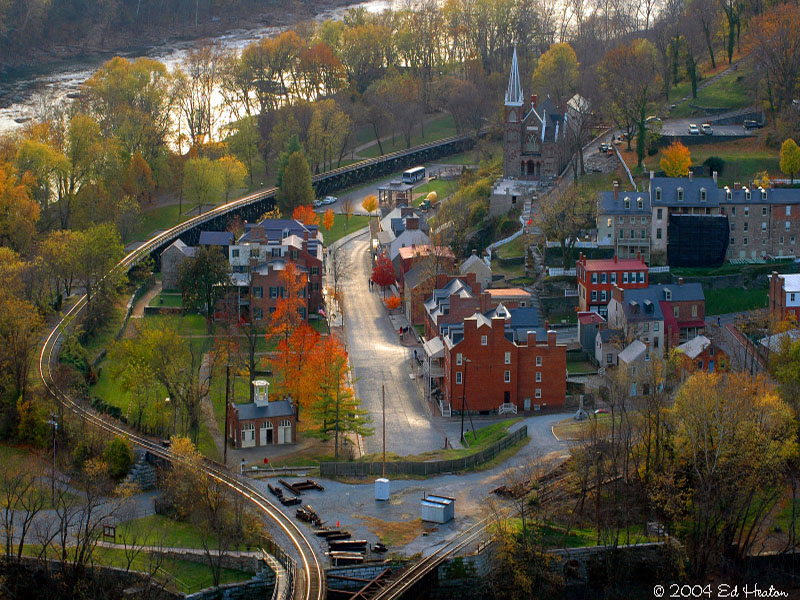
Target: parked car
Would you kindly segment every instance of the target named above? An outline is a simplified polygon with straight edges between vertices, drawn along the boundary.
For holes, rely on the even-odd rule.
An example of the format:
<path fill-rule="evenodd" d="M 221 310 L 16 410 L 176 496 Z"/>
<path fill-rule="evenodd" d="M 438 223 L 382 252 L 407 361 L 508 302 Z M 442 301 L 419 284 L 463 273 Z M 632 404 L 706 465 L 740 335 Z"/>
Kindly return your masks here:
<path fill-rule="evenodd" d="M 696 124 L 690 123 L 688 126 L 688 131 L 690 135 L 696 135 L 700 134 L 698 126 Z"/>
<path fill-rule="evenodd" d="M 744 120 L 743 127 L 744 125 L 744 129 L 755 129 L 763 127 L 762 123 L 758 121 L 754 120 Z"/>
<path fill-rule="evenodd" d="M 315 209 L 324 205 L 324 201 L 321 199 L 317 199 L 313 201 L 312 205 Z"/>
<path fill-rule="evenodd" d="M 330 196 L 328 196 L 324 197 L 322 201 L 323 205 L 328 205 L 336 203 L 338 199 L 337 197 L 328 195 Z"/>
<path fill-rule="evenodd" d="M 645 124 L 648 128 L 655 125 L 661 125 L 662 121 L 658 116 L 652 115 L 648 117 L 647 117 L 645 121 Z"/>
<path fill-rule="evenodd" d="M 704 123 L 701 127 L 702 127 L 702 133 L 706 135 L 713 135 L 713 130 L 712 126 L 708 123 Z"/>
<path fill-rule="evenodd" d="M 608 414 L 609 412 L 607 409 L 601 408 L 600 409 L 596 409 L 594 412 L 595 415 L 602 414 Z"/>
<path fill-rule="evenodd" d="M 601 143 L 599 146 L 599 152 L 602 153 L 607 153 L 611 147 L 610 144 L 605 143 Z"/>

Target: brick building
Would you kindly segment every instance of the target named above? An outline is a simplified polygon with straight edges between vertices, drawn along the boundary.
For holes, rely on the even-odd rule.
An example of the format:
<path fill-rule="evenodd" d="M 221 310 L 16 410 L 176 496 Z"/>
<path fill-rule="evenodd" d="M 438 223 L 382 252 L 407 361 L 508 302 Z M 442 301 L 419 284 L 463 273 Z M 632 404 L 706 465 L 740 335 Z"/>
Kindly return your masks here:
<path fill-rule="evenodd" d="M 251 403 L 240 404 L 230 403 L 228 413 L 228 439 L 233 442 L 236 448 L 245 448 L 296 443 L 296 410 L 291 397 L 270 402 L 267 390 L 268 386 L 267 381 L 253 381 L 256 388 L 254 396 L 255 401 Z"/>
<path fill-rule="evenodd" d="M 607 306 L 611 298 L 613 287 L 617 286 L 623 289 L 646 288 L 649 284 L 649 270 L 647 265 L 640 256 L 633 259 L 620 259 L 616 256 L 612 259 L 588 260 L 581 254 L 576 264 L 576 273 L 578 285 L 580 311 L 595 311 L 604 317 L 608 315 Z"/>
<path fill-rule="evenodd" d="M 322 236 L 316 226 L 307 226 L 296 220 L 275 219 L 264 221 L 256 225 L 247 225 L 245 233 L 228 249 L 232 273 L 235 301 L 226 303 L 235 305 L 240 320 L 266 323 L 275 309 L 279 298 L 285 297 L 287 292 L 279 276 L 289 262 L 295 263 L 297 276 L 303 283 L 299 296 L 305 300 L 305 305 L 300 312 L 304 320 L 311 314 L 316 313 L 323 304 L 322 290 L 323 264 Z"/>
<path fill-rule="evenodd" d="M 563 407 L 566 393 L 566 345 L 556 344 L 556 333 L 539 326 L 536 310 L 532 308 L 507 309 L 502 304 L 487 312 L 476 312 L 456 324 L 450 325 L 443 337 L 444 354 L 442 362 L 443 376 L 442 385 L 443 401 L 455 411 L 484 412 L 528 411 Z"/>
<path fill-rule="evenodd" d="M 676 348 L 682 359 L 680 363 L 681 376 L 683 380 L 694 372 L 703 371 L 711 373 L 716 372 L 727 372 L 729 368 L 729 357 L 723 350 L 716 346 L 712 340 L 702 334 L 682 344 Z"/>
<path fill-rule="evenodd" d="M 789 316 L 793 317 L 796 322 L 800 321 L 800 274 L 783 275 L 773 272 L 770 277 L 769 290 L 769 300 L 770 316 L 777 321 L 783 320 Z"/>
<path fill-rule="evenodd" d="M 649 195 L 645 192 L 620 192 L 619 183 L 615 180 L 613 192 L 601 192 L 598 197 L 597 222 L 597 242 L 599 246 L 612 246 L 616 256 L 622 259 L 641 258 L 649 264 L 651 249 L 651 204 Z"/>

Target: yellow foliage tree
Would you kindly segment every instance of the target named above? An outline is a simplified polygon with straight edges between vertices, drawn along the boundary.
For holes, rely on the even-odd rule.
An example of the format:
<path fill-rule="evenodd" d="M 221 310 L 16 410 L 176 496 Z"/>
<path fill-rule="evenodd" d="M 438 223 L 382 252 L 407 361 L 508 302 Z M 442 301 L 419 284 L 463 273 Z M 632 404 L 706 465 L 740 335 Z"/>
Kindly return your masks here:
<path fill-rule="evenodd" d="M 372 213 L 376 211 L 378 207 L 378 203 L 377 199 L 375 195 L 369 194 L 371 195 L 366 196 L 362 202 L 362 206 L 368 213 Z"/>
<path fill-rule="evenodd" d="M 323 226 L 328 232 L 334 224 L 335 218 L 334 213 L 332 209 L 327 209 L 324 215 L 323 220 Z"/>
<path fill-rule="evenodd" d="M 691 155 L 689 150 L 685 145 L 677 141 L 671 144 L 664 152 L 660 161 L 660 165 L 668 177 L 680 177 L 688 175 L 689 169 L 691 166 Z"/>

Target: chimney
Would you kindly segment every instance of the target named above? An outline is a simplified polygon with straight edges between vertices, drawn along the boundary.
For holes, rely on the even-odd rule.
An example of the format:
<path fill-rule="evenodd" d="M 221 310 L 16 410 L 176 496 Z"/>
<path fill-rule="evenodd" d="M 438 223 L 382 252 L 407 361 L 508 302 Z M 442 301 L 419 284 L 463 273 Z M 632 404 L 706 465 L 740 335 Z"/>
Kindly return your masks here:
<path fill-rule="evenodd" d="M 741 185 L 740 182 L 734 182 L 734 190 L 737 191 L 741 189 Z"/>
<path fill-rule="evenodd" d="M 547 334 L 547 343 L 549 348 L 554 348 L 556 345 L 556 341 L 557 335 L 556 331 L 548 329 Z"/>
<path fill-rule="evenodd" d="M 619 182 L 615 179 L 613 183 L 614 197 L 615 201 L 619 200 L 618 199 L 619 193 Z"/>
<path fill-rule="evenodd" d="M 309 233 L 307 229 L 304 229 L 303 234 L 303 239 L 306 241 L 308 241 L 309 237 Z"/>
<path fill-rule="evenodd" d="M 693 181 L 693 171 L 690 169 L 689 168 L 688 175 L 688 179 L 690 182 Z"/>
<path fill-rule="evenodd" d="M 624 301 L 624 292 L 622 288 L 621 288 L 617 285 L 615 285 L 612 290 L 612 298 L 616 300 L 621 303 Z"/>
<path fill-rule="evenodd" d="M 263 225 L 253 225 L 250 230 L 250 236 L 252 241 L 262 242 L 266 240 L 265 231 Z"/>
<path fill-rule="evenodd" d="M 400 217 L 403 218 L 411 216 L 415 215 L 414 214 L 414 209 L 406 206 L 401 206 L 400 209 Z"/>
<path fill-rule="evenodd" d="M 582 252 L 579 252 L 579 262 L 581 262 L 582 263 L 584 259 L 584 256 Z"/>
<path fill-rule="evenodd" d="M 415 230 L 419 229 L 419 217 L 407 217 L 405 225 L 406 225 L 406 230 Z"/>
<path fill-rule="evenodd" d="M 538 97 L 536 94 L 532 94 L 531 97 L 531 103 L 533 108 L 536 108 L 538 101 Z"/>
<path fill-rule="evenodd" d="M 472 249 L 472 255 L 475 256 L 477 255 L 477 251 L 476 249 Z"/>
<path fill-rule="evenodd" d="M 618 261 L 618 257 L 615 253 L 614 258 L 614 263 L 616 264 Z"/>
<path fill-rule="evenodd" d="M 480 312 L 483 313 L 489 311 L 491 303 L 491 297 L 489 292 L 485 291 L 480 294 Z"/>
<path fill-rule="evenodd" d="M 718 173 L 715 169 L 712 174 L 713 180 L 716 185 L 718 182 Z"/>
<path fill-rule="evenodd" d="M 684 281 L 683 277 L 679 277 L 678 280 L 678 285 L 681 286 L 682 286 Z"/>
<path fill-rule="evenodd" d="M 650 179 L 653 180 L 654 178 L 654 170 L 650 170 Z"/>

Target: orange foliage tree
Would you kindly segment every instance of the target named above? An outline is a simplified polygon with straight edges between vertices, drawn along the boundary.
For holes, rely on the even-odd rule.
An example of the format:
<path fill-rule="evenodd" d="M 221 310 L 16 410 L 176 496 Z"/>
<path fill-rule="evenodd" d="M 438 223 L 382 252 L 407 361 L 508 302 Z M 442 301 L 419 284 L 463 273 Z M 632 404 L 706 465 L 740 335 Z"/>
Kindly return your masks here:
<path fill-rule="evenodd" d="M 660 165 L 668 177 L 682 177 L 687 175 L 691 166 L 691 155 L 689 150 L 685 145 L 678 141 L 671 144 L 663 153 L 660 161 Z"/>
<path fill-rule="evenodd" d="M 323 220 L 322 224 L 326 231 L 328 231 L 333 227 L 335 219 L 334 213 L 332 209 L 327 209 L 323 216 Z"/>
<path fill-rule="evenodd" d="M 399 296 L 393 295 L 384 301 L 386 305 L 390 311 L 399 308 L 401 304 L 401 300 Z"/>
<path fill-rule="evenodd" d="M 311 205 L 306 204 L 298 206 L 293 210 L 292 217 L 306 225 L 319 225 L 319 216 L 313 209 Z"/>
<path fill-rule="evenodd" d="M 304 322 L 299 324 L 289 336 L 278 343 L 277 350 L 277 356 L 272 362 L 272 367 L 277 376 L 277 385 L 280 393 L 291 395 L 299 407 L 308 407 L 316 392 L 318 375 L 316 365 L 318 361 L 315 358 L 320 338 L 320 334 Z"/>
<path fill-rule="evenodd" d="M 268 339 L 278 339 L 287 340 L 295 330 L 304 320 L 300 311 L 306 307 L 306 295 L 305 290 L 306 276 L 298 271 L 294 262 L 287 262 L 284 270 L 279 273 L 280 291 L 280 296 L 276 304 L 276 309 L 273 313 L 266 335 Z"/>

